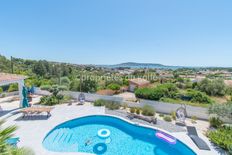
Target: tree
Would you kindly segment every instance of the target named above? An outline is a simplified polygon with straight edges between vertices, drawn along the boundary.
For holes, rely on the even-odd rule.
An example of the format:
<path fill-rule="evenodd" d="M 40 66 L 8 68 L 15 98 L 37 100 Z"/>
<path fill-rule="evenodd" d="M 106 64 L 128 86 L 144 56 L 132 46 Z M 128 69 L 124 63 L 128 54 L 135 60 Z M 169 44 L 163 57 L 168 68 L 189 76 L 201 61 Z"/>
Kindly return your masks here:
<path fill-rule="evenodd" d="M 208 80 L 210 79 L 205 79 L 203 80 L 197 84 L 197 89 L 201 91 L 206 93 L 207 95 L 214 96 L 224 96 L 226 92 L 226 86 L 223 80 L 222 79 Z"/>
<path fill-rule="evenodd" d="M 206 103 L 212 103 L 212 101 L 209 97 L 209 96 L 206 95 L 206 94 L 196 90 L 195 90 L 190 89 L 188 90 L 186 95 L 191 98 L 191 102 Z"/>
<path fill-rule="evenodd" d="M 71 81 L 70 80 L 68 77 L 62 77 L 61 80 L 61 85 L 67 86 L 68 89 L 70 86 Z"/>
<path fill-rule="evenodd" d="M 80 81 L 76 79 L 72 80 L 72 81 L 70 85 L 70 90 L 73 91 L 80 91 Z"/>
<path fill-rule="evenodd" d="M 45 76 L 46 72 L 46 68 L 43 62 L 44 61 L 39 61 L 35 63 L 33 68 L 33 72 L 38 75 L 41 76 Z"/>
<path fill-rule="evenodd" d="M 0 72 L 10 72 L 11 67 L 11 63 L 10 60 L 9 60 L 5 57 L 0 55 Z"/>
<path fill-rule="evenodd" d="M 81 88 L 83 92 L 96 92 L 97 88 L 97 84 L 96 81 L 88 79 L 84 80 L 83 80 L 81 84 Z"/>

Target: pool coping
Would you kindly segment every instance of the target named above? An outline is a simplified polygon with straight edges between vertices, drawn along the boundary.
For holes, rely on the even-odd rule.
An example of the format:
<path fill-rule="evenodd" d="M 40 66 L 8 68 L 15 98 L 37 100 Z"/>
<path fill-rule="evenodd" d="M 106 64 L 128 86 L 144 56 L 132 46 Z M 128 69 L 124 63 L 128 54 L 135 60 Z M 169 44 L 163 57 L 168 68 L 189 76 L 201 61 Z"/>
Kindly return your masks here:
<path fill-rule="evenodd" d="M 199 150 L 191 140 L 187 134 L 185 134 L 185 132 L 172 133 L 163 129 L 157 127 L 151 126 L 145 124 L 134 122 L 130 120 L 123 118 L 124 117 L 108 114 L 87 114 L 89 115 L 84 115 L 73 119 L 67 120 L 70 121 L 75 120 L 75 119 L 87 117 L 92 116 L 107 116 L 117 118 L 128 123 L 132 124 L 132 125 L 141 127 L 148 128 L 160 131 L 165 133 L 175 138 L 179 141 L 184 145 L 187 147 L 196 154 L 199 155 L 207 155 L 213 153 L 212 151 L 203 150 Z M 52 130 L 48 132 L 44 138 L 44 139 L 48 136 L 51 131 L 60 125 L 68 121 L 63 121 L 65 122 L 62 122 L 53 128 Z M 200 135 L 201 138 L 204 135 Z M 85 153 L 83 152 L 77 152 L 80 153 Z M 183 137 L 184 136 L 186 137 Z M 205 141 L 205 138 L 204 139 Z"/>

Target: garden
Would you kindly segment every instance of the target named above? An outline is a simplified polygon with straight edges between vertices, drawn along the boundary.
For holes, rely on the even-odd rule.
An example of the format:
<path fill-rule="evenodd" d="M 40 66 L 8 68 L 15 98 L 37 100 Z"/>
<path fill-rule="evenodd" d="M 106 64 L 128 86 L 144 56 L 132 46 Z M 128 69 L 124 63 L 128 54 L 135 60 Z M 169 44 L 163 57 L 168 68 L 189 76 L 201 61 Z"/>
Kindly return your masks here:
<path fill-rule="evenodd" d="M 222 120 L 226 120 L 226 121 L 231 123 L 232 117 L 232 103 L 230 102 L 227 103 L 222 105 L 216 104 L 211 105 L 209 109 L 209 113 L 214 116 L 210 118 L 210 125 L 211 129 L 208 131 L 207 135 L 212 142 L 222 148 L 227 151 L 229 155 L 232 155 L 232 126 L 231 124 L 227 124 Z"/>

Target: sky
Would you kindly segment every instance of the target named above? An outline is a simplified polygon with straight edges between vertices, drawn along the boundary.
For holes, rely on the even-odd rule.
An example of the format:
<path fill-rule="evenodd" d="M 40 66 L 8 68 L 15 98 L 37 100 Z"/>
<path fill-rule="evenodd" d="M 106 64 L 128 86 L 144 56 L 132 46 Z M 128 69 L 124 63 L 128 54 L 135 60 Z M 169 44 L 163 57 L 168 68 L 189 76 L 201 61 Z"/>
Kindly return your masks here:
<path fill-rule="evenodd" d="M 116 64 L 124 62 L 158 63 L 168 65 L 195 66 L 215 66 L 232 67 L 232 0 L 0 0 L 0 54 L 8 57 L 12 56 L 21 58 L 38 60 L 43 59 L 47 60 L 80 64 Z"/>

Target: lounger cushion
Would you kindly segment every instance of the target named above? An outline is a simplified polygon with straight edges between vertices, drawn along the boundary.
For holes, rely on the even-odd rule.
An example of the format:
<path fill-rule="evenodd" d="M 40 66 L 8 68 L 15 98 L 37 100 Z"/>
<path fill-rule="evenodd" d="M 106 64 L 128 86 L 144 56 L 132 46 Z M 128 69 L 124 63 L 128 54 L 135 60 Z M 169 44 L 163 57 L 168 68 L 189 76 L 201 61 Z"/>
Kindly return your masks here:
<path fill-rule="evenodd" d="M 210 150 L 209 146 L 206 144 L 206 142 L 199 137 L 194 135 L 189 135 L 189 136 L 192 140 L 197 146 L 199 149 L 204 150 Z"/>
<path fill-rule="evenodd" d="M 192 126 L 187 126 L 187 130 L 189 135 L 193 135 L 198 136 L 196 128 Z"/>

